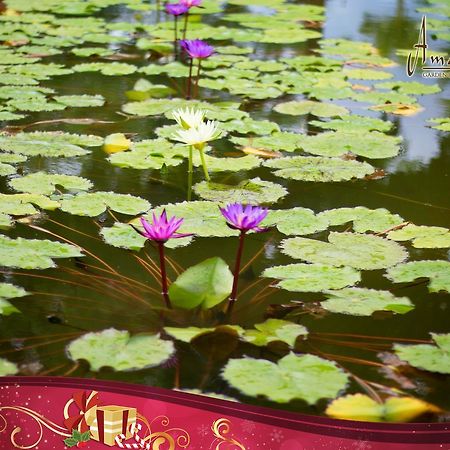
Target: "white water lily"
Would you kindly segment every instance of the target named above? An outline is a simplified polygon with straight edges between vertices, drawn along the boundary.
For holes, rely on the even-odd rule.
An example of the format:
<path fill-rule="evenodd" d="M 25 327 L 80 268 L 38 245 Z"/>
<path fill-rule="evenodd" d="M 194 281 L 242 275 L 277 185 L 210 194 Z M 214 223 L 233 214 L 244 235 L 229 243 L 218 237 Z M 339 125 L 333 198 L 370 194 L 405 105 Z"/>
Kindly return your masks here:
<path fill-rule="evenodd" d="M 197 127 L 204 122 L 205 112 L 201 110 L 195 110 L 194 108 L 190 109 L 189 107 L 185 109 L 180 109 L 172 111 L 172 115 L 175 120 L 182 128 L 186 130 Z"/>
<path fill-rule="evenodd" d="M 187 145 L 193 146 L 198 149 L 203 149 L 206 143 L 213 140 L 217 139 L 221 134 L 221 132 L 218 128 L 218 123 L 214 121 L 209 121 L 205 122 L 201 122 L 198 126 L 191 128 L 177 131 L 173 136 L 173 139 L 182 142 Z"/>

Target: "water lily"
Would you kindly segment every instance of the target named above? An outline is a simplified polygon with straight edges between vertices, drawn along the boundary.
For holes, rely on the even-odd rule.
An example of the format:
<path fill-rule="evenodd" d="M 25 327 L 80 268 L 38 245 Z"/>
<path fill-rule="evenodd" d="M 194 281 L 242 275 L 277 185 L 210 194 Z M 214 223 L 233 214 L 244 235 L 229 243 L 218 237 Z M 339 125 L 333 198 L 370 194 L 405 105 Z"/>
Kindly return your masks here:
<path fill-rule="evenodd" d="M 192 40 L 184 40 L 180 40 L 180 45 L 187 54 L 190 59 L 189 71 L 189 75 L 187 87 L 187 91 L 186 98 L 189 99 L 191 95 L 192 75 L 193 63 L 194 59 L 198 59 L 198 65 L 195 86 L 195 94 L 197 94 L 201 68 L 201 61 L 209 57 L 214 53 L 215 49 L 204 41 L 198 39 Z"/>
<path fill-rule="evenodd" d="M 234 229 L 240 230 L 239 242 L 235 265 L 232 291 L 230 295 L 227 310 L 227 315 L 230 315 L 237 299 L 238 282 L 245 236 L 248 231 L 261 232 L 266 231 L 268 228 L 262 228 L 258 225 L 266 218 L 269 209 L 257 206 L 245 205 L 237 203 L 227 205 L 225 208 L 220 208 L 220 211 L 226 220 L 228 225 Z"/>
<path fill-rule="evenodd" d="M 169 239 L 186 237 L 192 235 L 185 233 L 178 233 L 178 230 L 181 226 L 184 220 L 183 218 L 177 218 L 174 216 L 168 219 L 165 208 L 160 216 L 152 215 L 152 223 L 149 223 L 145 218 L 141 217 L 140 220 L 144 230 L 142 231 L 133 226 L 134 229 L 146 238 L 157 243 L 159 251 L 162 295 L 168 308 L 171 309 L 171 304 L 168 292 L 167 277 L 165 260 L 164 245 Z"/>
<path fill-rule="evenodd" d="M 205 112 L 201 110 L 197 110 L 188 108 L 184 109 L 179 109 L 172 112 L 172 116 L 181 127 L 186 130 L 192 128 L 197 127 L 204 122 Z"/>
<path fill-rule="evenodd" d="M 176 4 L 167 3 L 165 6 L 166 13 L 172 15 L 174 19 L 174 55 L 176 60 L 178 53 L 178 16 L 185 14 L 189 11 L 189 6 L 182 3 L 174 3 Z"/>
<path fill-rule="evenodd" d="M 186 39 L 186 34 L 188 25 L 189 11 L 192 7 L 201 7 L 202 0 L 180 0 L 180 4 L 181 4 L 186 7 L 187 7 L 187 12 L 185 16 L 185 19 L 183 33 L 183 39 Z"/>

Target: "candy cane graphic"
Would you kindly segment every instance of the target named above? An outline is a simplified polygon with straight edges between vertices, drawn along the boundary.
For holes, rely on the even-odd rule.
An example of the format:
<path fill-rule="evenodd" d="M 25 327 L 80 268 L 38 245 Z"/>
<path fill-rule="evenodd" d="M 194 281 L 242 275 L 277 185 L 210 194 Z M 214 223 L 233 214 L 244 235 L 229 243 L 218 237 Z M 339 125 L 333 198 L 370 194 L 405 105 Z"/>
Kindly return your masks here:
<path fill-rule="evenodd" d="M 151 442 L 145 443 L 139 435 L 142 428 L 141 424 L 137 424 L 133 423 L 130 430 L 134 439 L 137 443 L 123 443 L 122 441 L 126 439 L 126 436 L 123 434 L 118 435 L 115 439 L 116 444 L 119 448 L 128 449 L 140 449 L 151 450 Z"/>

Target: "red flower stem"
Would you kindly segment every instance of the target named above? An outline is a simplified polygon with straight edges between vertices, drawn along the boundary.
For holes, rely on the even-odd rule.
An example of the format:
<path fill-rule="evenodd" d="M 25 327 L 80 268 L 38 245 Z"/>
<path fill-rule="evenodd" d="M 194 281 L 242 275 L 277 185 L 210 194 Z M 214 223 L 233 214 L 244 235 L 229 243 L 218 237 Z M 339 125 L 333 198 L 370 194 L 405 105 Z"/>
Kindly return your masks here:
<path fill-rule="evenodd" d="M 164 243 L 162 242 L 158 242 L 159 253 L 160 261 L 161 283 L 162 291 L 162 295 L 165 301 L 166 305 L 168 309 L 172 309 L 172 308 L 168 292 L 167 279 L 165 260 L 164 249 Z"/>
<path fill-rule="evenodd" d="M 189 10 L 188 10 L 185 15 L 184 27 L 183 32 L 183 40 L 187 39 L 186 38 L 187 27 L 188 25 Z"/>
<path fill-rule="evenodd" d="M 179 59 L 178 58 L 178 17 L 176 16 L 174 16 L 174 56 L 175 60 Z"/>
<path fill-rule="evenodd" d="M 242 256 L 244 245 L 244 240 L 246 231 L 241 231 L 239 238 L 239 242 L 234 271 L 234 277 L 233 282 L 232 291 L 230 295 L 227 309 L 226 313 L 229 317 L 231 315 L 234 305 L 237 299 L 238 282 L 239 278 L 240 269 Z"/>
<path fill-rule="evenodd" d="M 201 59 L 199 59 L 198 62 L 198 66 L 196 78 L 195 85 L 195 89 L 194 98 L 197 98 L 198 94 L 198 87 L 200 75 L 201 67 Z"/>
<path fill-rule="evenodd" d="M 189 75 L 187 83 L 186 99 L 189 100 L 191 97 L 191 90 L 192 78 L 193 62 L 193 58 L 190 59 L 189 71 Z"/>

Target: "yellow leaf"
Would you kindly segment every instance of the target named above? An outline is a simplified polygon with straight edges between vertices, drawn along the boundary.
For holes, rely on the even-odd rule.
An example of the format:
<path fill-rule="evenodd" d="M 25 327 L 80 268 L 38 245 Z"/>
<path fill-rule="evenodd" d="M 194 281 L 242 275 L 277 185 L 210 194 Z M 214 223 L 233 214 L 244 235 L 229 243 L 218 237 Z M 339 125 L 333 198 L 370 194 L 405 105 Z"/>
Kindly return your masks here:
<path fill-rule="evenodd" d="M 280 153 L 259 148 L 255 148 L 248 146 L 242 147 L 242 151 L 247 154 L 251 154 L 264 157 L 267 158 L 277 158 L 282 156 Z"/>
<path fill-rule="evenodd" d="M 395 103 L 391 104 L 386 104 L 378 105 L 368 108 L 374 110 L 380 110 L 385 112 L 392 113 L 398 115 L 409 116 L 414 115 L 423 110 L 423 109 L 420 105 Z"/>
<path fill-rule="evenodd" d="M 131 141 L 122 133 L 113 133 L 115 134 L 108 135 L 105 139 L 103 148 L 105 152 L 109 154 L 114 153 L 121 152 L 129 149 L 131 145 Z"/>
<path fill-rule="evenodd" d="M 441 410 L 436 406 L 413 397 L 389 397 L 385 403 L 385 420 L 393 422 L 407 422 L 427 412 L 435 413 L 439 413 Z"/>
<path fill-rule="evenodd" d="M 341 419 L 352 420 L 370 421 L 377 422 L 382 420 L 383 406 L 364 394 L 355 394 L 338 398 L 331 403 L 326 410 L 326 414 L 332 417 Z"/>

